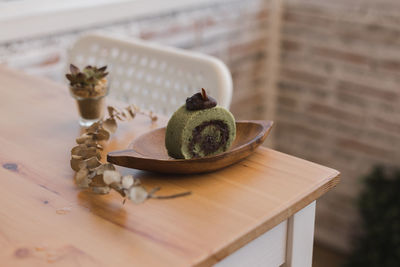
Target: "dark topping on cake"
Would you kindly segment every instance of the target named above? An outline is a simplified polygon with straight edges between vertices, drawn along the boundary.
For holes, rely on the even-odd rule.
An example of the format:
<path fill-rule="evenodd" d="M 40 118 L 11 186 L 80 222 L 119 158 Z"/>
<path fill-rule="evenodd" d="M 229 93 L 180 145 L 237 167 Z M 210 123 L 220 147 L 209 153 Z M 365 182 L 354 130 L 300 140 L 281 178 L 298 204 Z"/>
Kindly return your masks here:
<path fill-rule="evenodd" d="M 191 111 L 198 110 L 207 109 L 215 107 L 217 103 L 215 99 L 209 96 L 207 96 L 206 92 L 203 87 L 201 91 L 203 92 L 194 94 L 193 96 L 186 99 L 186 109 L 189 110 L 193 110 Z"/>
<path fill-rule="evenodd" d="M 200 157 L 194 150 L 195 144 L 199 144 L 201 149 L 204 153 L 206 157 L 207 156 L 218 150 L 220 147 L 224 147 L 224 151 L 228 148 L 226 147 L 229 137 L 229 129 L 227 124 L 221 120 L 210 120 L 203 123 L 193 129 L 192 134 L 192 138 L 188 146 L 190 152 L 194 158 Z M 208 135 L 203 136 L 202 134 L 203 130 L 209 126 L 214 126 L 216 129 L 215 133 L 217 136 L 219 132 L 219 140 L 217 140 L 216 136 Z"/>

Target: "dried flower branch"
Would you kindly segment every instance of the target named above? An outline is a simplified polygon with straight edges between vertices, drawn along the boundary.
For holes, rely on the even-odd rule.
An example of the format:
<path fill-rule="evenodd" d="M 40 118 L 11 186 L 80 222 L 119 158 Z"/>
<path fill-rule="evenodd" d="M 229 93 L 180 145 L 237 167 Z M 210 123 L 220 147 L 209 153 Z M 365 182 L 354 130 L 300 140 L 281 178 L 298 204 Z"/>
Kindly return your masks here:
<path fill-rule="evenodd" d="M 191 192 L 184 192 L 180 193 L 171 195 L 161 196 L 152 196 L 148 198 L 159 199 L 170 199 L 186 196 L 191 194 Z"/>
<path fill-rule="evenodd" d="M 76 139 L 77 146 L 73 147 L 71 151 L 71 168 L 76 171 L 75 178 L 77 185 L 81 188 L 88 188 L 97 194 L 108 194 L 112 189 L 119 193 L 124 199 L 124 204 L 126 198 L 138 204 L 143 202 L 148 199 L 169 199 L 188 195 L 192 192 L 187 192 L 166 196 L 155 196 L 154 193 L 161 189 L 157 187 L 153 189 L 149 192 L 142 186 L 140 180 L 130 175 L 122 176 L 111 163 L 100 163 L 101 156 L 100 152 L 103 148 L 100 142 L 108 141 L 112 133 L 114 133 L 118 127 L 117 120 L 122 121 L 127 121 L 131 120 L 138 114 L 142 114 L 146 115 L 153 121 L 157 120 L 157 116 L 151 112 L 144 112 L 134 105 L 130 105 L 122 110 L 109 106 L 108 109 L 109 117 L 93 124 L 85 130 L 83 134 Z M 71 73 L 76 73 L 80 71 L 71 66 Z"/>

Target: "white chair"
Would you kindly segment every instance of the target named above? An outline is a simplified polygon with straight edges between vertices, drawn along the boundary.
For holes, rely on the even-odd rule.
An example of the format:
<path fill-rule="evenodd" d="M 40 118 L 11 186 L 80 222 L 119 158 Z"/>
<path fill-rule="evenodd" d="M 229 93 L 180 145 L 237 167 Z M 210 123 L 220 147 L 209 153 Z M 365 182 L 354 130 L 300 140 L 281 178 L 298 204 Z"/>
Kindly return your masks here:
<path fill-rule="evenodd" d="M 220 60 L 210 56 L 194 52 L 155 44 L 139 40 L 125 40 L 94 34 L 90 34 L 79 39 L 68 53 L 68 64 L 72 63 L 80 67 L 87 65 L 108 66 L 110 73 L 109 78 L 111 82 L 110 96 L 128 103 L 135 104 L 141 108 L 148 109 L 160 114 L 171 115 L 178 107 L 184 103 L 186 98 L 204 87 L 210 95 L 217 99 L 219 105 L 229 109 L 232 95 L 232 80 L 231 75 L 225 64 Z"/>

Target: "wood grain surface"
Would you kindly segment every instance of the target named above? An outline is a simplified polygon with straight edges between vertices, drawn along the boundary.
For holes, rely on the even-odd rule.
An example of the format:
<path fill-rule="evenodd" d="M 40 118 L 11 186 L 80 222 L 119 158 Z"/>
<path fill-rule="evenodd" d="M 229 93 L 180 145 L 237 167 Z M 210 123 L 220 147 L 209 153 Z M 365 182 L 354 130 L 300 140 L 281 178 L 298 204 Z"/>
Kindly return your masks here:
<path fill-rule="evenodd" d="M 121 196 L 113 193 L 103 197 L 79 190 L 73 183 L 73 172 L 69 166 L 70 150 L 74 144 L 74 139 L 80 132 L 76 107 L 65 86 L 42 79 L 27 76 L 0 66 L 0 232 L 0 261 L 3 266 L 210 266 L 278 224 L 335 186 L 339 180 L 337 171 L 266 148 L 260 148 L 251 156 L 235 165 L 210 174 L 186 176 L 178 175 L 163 175 L 147 172 L 124 169 L 123 172 L 130 172 L 141 179 L 147 188 L 162 186 L 161 195 L 189 190 L 193 192 L 191 196 L 169 200 L 150 200 L 140 206 L 127 202 L 123 206 Z M 117 133 L 107 145 L 105 152 L 125 148 L 136 137 L 152 129 L 165 126 L 165 118 L 153 123 L 146 117 L 138 116 L 134 121 L 122 124 Z"/>

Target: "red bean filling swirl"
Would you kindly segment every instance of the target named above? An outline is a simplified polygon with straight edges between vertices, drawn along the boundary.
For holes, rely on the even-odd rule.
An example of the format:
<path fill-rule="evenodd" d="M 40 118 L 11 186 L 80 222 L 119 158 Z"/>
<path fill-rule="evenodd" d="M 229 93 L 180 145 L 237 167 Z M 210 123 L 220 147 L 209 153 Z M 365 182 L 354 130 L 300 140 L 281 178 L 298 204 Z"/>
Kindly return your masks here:
<path fill-rule="evenodd" d="M 192 138 L 188 145 L 189 151 L 194 158 L 201 156 L 194 151 L 195 144 L 200 144 L 200 149 L 204 152 L 205 156 L 210 155 L 221 147 L 224 147 L 225 151 L 229 136 L 229 130 L 228 125 L 221 120 L 211 120 L 202 123 L 193 129 L 192 134 Z M 214 136 L 209 135 L 203 136 L 202 133 L 206 127 L 212 125 L 217 128 L 220 133 L 221 137 L 219 141 L 216 140 Z"/>

